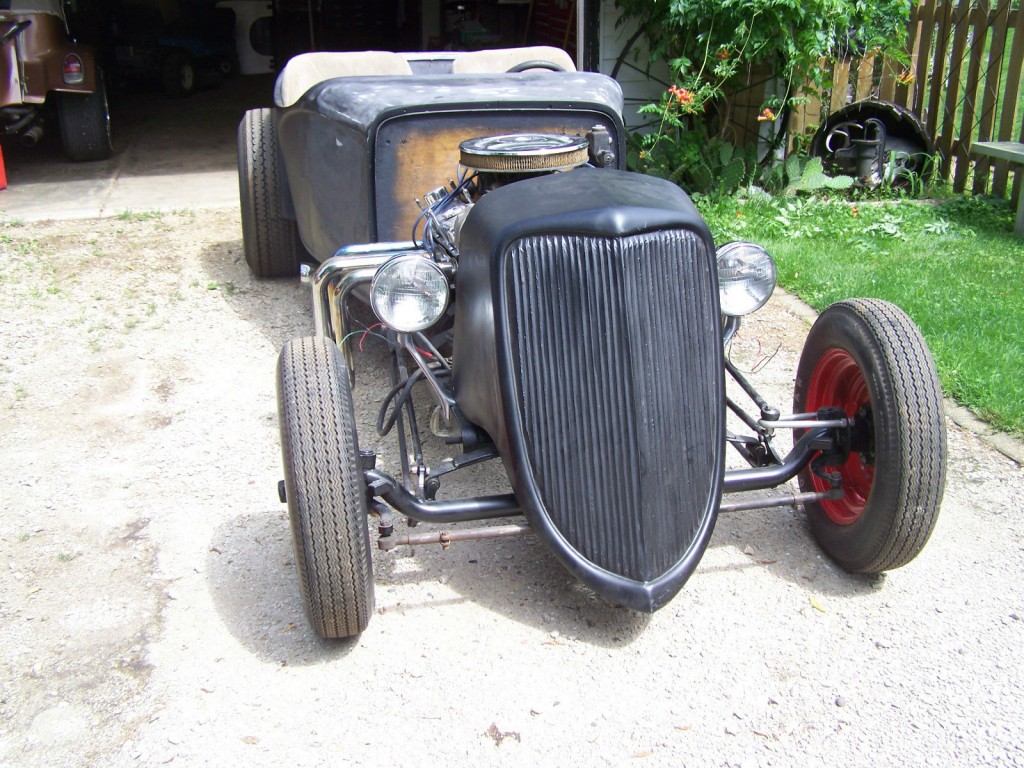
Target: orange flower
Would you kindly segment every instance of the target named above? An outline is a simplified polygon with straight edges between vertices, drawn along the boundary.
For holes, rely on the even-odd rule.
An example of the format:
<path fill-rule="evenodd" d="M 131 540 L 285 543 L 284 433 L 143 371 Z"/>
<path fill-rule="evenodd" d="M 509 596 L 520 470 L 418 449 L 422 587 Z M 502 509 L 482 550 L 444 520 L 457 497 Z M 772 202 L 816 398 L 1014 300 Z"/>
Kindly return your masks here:
<path fill-rule="evenodd" d="M 859 211 L 856 205 L 852 205 L 850 209 L 851 216 L 856 217 L 859 215 Z"/>
<path fill-rule="evenodd" d="M 718 50 L 716 54 L 716 58 L 721 61 L 729 59 L 731 55 L 730 49 L 726 46 L 721 46 Z"/>
<path fill-rule="evenodd" d="M 766 107 L 758 116 L 757 119 L 760 122 L 768 122 L 776 120 L 776 115 L 771 109 Z"/>
<path fill-rule="evenodd" d="M 692 105 L 694 101 L 693 93 L 686 89 L 673 85 L 669 87 L 667 92 L 671 100 L 675 100 L 679 102 L 680 105 L 687 106 Z"/>
<path fill-rule="evenodd" d="M 906 69 L 897 75 L 896 78 L 897 83 L 904 86 L 912 83 L 917 79 L 914 73 L 908 69 Z"/>

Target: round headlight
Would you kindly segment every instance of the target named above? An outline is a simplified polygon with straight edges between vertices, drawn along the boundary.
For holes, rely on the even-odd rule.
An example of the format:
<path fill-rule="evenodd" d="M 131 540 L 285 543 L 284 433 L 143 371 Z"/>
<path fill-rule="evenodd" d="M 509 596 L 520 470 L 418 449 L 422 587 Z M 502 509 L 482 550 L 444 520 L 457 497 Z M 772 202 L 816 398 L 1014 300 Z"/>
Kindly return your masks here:
<path fill-rule="evenodd" d="M 776 284 L 776 267 L 770 255 L 760 246 L 747 242 L 732 242 L 721 246 L 717 251 L 717 261 L 719 277 L 721 311 L 725 315 L 737 317 L 749 314 L 761 308 L 771 296 Z"/>
<path fill-rule="evenodd" d="M 400 332 L 415 332 L 430 327 L 441 318 L 448 304 L 449 294 L 448 280 L 439 266 L 433 261 L 418 254 L 411 253 L 397 256 L 384 263 L 377 271 L 371 283 L 371 305 L 376 315 L 384 324 Z"/>

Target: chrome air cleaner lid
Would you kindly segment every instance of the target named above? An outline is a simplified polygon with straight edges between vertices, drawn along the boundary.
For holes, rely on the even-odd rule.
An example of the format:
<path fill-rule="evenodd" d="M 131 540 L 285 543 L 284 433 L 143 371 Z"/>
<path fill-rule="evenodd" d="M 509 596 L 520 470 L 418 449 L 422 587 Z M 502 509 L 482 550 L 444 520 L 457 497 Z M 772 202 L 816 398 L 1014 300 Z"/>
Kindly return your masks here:
<path fill-rule="evenodd" d="M 584 164 L 588 161 L 588 141 L 583 137 L 549 134 L 526 133 L 473 138 L 460 143 L 461 164 L 471 170 L 504 173 L 525 173 L 539 171 L 565 170 Z"/>

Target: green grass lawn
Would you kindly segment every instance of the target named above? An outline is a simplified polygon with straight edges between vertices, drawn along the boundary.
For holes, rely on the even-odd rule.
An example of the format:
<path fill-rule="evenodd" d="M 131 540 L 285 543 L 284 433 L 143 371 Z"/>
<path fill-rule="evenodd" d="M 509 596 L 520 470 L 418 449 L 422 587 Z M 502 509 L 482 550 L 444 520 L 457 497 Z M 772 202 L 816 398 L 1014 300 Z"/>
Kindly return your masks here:
<path fill-rule="evenodd" d="M 1012 235 L 1013 214 L 1006 202 L 957 197 L 938 206 L 910 201 L 860 203 L 783 198 L 745 201 L 727 198 L 716 200 L 704 199 L 698 202 L 719 243 L 734 239 L 748 239 L 766 246 L 777 260 L 780 284 L 820 311 L 833 302 L 848 297 L 878 297 L 899 304 L 920 326 L 936 360 L 945 392 L 1001 429 L 1024 435 L 1024 241 Z"/>

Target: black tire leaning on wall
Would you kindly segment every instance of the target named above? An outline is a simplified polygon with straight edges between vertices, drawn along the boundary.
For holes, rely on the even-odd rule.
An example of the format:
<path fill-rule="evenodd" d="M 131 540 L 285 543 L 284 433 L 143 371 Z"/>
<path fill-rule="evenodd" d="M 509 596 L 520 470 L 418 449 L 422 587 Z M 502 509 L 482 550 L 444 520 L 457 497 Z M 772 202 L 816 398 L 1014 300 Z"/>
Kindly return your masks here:
<path fill-rule="evenodd" d="M 311 625 L 323 638 L 341 638 L 357 635 L 365 629 L 375 606 L 365 484 L 360 466 L 358 444 L 348 371 L 337 346 L 326 338 L 308 337 L 287 341 L 278 362 L 278 403 L 286 493 L 303 596 Z"/>
<path fill-rule="evenodd" d="M 261 108 L 247 111 L 238 127 L 237 152 L 244 253 L 247 262 L 254 276 L 264 278 L 297 276 L 302 250 L 294 220 L 285 216 L 287 188 L 284 169 L 279 150 L 272 109 Z"/>
<path fill-rule="evenodd" d="M 58 121 L 64 152 L 72 161 L 92 161 L 106 159 L 112 154 L 112 144 L 108 103 L 105 83 L 102 73 L 98 71 L 96 76 L 97 86 L 93 93 L 87 94 L 66 92 L 57 94 Z"/>
<path fill-rule="evenodd" d="M 934 527 L 944 491 L 946 460 L 946 438 L 941 389 L 932 357 L 918 328 L 902 310 L 888 302 L 871 299 L 854 299 L 833 304 L 822 313 L 810 331 L 799 364 L 794 395 L 794 411 L 798 413 L 829 406 L 842 406 L 850 417 L 862 410 L 871 426 L 870 440 L 862 452 L 851 451 L 849 460 L 838 470 L 843 476 L 844 498 L 810 504 L 807 508 L 810 526 L 821 548 L 846 571 L 862 573 L 878 573 L 905 565 L 923 549 Z M 803 491 L 827 491 L 830 485 L 807 468 L 798 477 Z"/>

